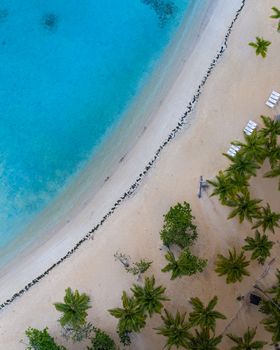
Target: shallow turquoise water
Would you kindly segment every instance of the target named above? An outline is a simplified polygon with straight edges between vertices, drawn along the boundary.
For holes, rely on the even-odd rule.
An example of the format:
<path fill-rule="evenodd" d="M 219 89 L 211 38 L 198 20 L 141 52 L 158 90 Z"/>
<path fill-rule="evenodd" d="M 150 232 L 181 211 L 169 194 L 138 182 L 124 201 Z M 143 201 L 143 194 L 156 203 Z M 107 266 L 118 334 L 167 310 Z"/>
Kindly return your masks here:
<path fill-rule="evenodd" d="M 24 229 L 59 193 L 65 184 L 94 153 L 94 149 L 103 139 L 106 132 L 116 124 L 128 104 L 138 92 L 146 76 L 150 73 L 177 29 L 184 15 L 194 0 L 174 0 L 174 11 L 162 17 L 165 7 L 153 6 L 149 0 L 86 0 L 80 1 L 2 0 L 0 4 L 0 173 L 0 249 L 5 246 L 21 233 Z M 157 6 L 160 1 L 153 1 Z"/>

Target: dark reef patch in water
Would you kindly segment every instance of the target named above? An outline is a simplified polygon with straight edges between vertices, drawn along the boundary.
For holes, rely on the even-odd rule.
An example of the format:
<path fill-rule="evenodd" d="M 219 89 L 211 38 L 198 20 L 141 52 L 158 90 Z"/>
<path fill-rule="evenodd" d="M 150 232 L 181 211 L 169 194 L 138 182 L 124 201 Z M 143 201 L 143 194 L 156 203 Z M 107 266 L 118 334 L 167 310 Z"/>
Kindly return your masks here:
<path fill-rule="evenodd" d="M 173 1 L 159 0 L 142 0 L 143 3 L 150 6 L 156 13 L 159 19 L 159 23 L 160 27 L 163 27 L 171 18 L 175 13 L 177 9 L 177 8 Z"/>
<path fill-rule="evenodd" d="M 8 10 L 6 9 L 0 9 L 0 24 L 4 22 L 7 18 L 9 14 Z"/>
<path fill-rule="evenodd" d="M 58 16 L 53 13 L 48 13 L 44 15 L 43 14 L 41 22 L 44 27 L 50 31 L 52 31 L 56 30 L 58 22 Z"/>

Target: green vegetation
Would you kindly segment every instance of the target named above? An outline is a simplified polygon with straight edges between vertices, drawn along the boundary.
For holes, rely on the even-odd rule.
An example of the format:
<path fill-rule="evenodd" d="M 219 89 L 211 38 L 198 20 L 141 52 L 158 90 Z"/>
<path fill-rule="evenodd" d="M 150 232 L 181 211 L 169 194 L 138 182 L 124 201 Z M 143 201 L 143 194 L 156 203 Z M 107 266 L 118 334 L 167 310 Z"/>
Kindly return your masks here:
<path fill-rule="evenodd" d="M 256 51 L 256 55 L 260 55 L 264 58 L 266 57 L 268 48 L 271 44 L 271 42 L 264 39 L 260 37 L 256 37 L 256 42 L 250 42 L 249 45 L 253 47 Z"/>
<path fill-rule="evenodd" d="M 277 177 L 279 177 L 278 191 L 279 190 L 280 192 L 280 160 L 277 165 L 272 168 L 269 172 L 265 173 L 264 177 L 272 178 Z"/>
<path fill-rule="evenodd" d="M 272 342 L 275 344 L 280 341 L 280 270 L 277 269 L 276 278 L 276 282 L 269 290 L 263 291 L 260 287 L 256 286 L 265 295 L 265 299 L 262 300 L 260 308 L 261 312 L 266 315 L 266 318 L 261 321 L 265 328 L 268 332 L 272 333 Z"/>
<path fill-rule="evenodd" d="M 228 204 L 229 206 L 234 208 L 230 214 L 229 213 L 228 219 L 230 219 L 238 215 L 240 223 L 244 222 L 245 217 L 248 221 L 252 222 L 252 219 L 255 218 L 259 217 L 260 213 L 260 207 L 257 205 L 262 201 L 259 199 L 251 199 L 249 193 L 247 193 L 240 195 L 236 194 L 236 199 L 229 202 Z"/>
<path fill-rule="evenodd" d="M 183 204 L 179 203 L 173 207 L 171 207 L 167 214 L 164 215 L 164 224 L 162 229 L 160 233 L 160 236 L 165 246 L 169 247 L 174 244 L 178 246 L 183 249 L 188 247 L 194 242 L 197 237 L 197 229 L 192 221 L 194 218 L 189 204 L 185 202 Z"/>
<path fill-rule="evenodd" d="M 188 344 L 187 340 L 189 339 L 190 335 L 189 330 L 190 326 L 186 319 L 186 313 L 181 314 L 178 310 L 175 317 L 170 313 L 164 309 L 164 315 L 160 316 L 164 324 L 162 327 L 156 328 L 158 334 L 165 336 L 167 340 L 165 347 L 169 350 L 174 346 L 178 348 L 181 347 L 188 349 Z"/>
<path fill-rule="evenodd" d="M 246 178 L 236 174 L 232 174 L 228 172 L 219 171 L 218 175 L 216 176 L 216 180 L 207 180 L 214 188 L 213 192 L 212 192 L 211 196 L 217 195 L 221 203 L 225 205 L 230 201 L 235 199 L 238 192 L 245 193 L 247 192 L 248 183 Z"/>
<path fill-rule="evenodd" d="M 217 345 L 221 342 L 222 338 L 222 335 L 218 336 L 215 336 L 215 334 L 211 335 L 210 331 L 207 329 L 203 329 L 199 330 L 195 329 L 195 335 L 190 335 L 189 339 L 187 344 L 188 344 L 186 349 L 191 350 L 218 350 Z"/>
<path fill-rule="evenodd" d="M 148 261 L 144 259 L 142 259 L 138 262 L 133 263 L 132 267 L 129 267 L 125 270 L 128 272 L 133 274 L 134 275 L 140 275 L 146 272 L 150 267 L 152 263 L 151 261 Z"/>
<path fill-rule="evenodd" d="M 123 308 L 117 308 L 108 310 L 111 315 L 119 319 L 118 326 L 118 330 L 121 334 L 134 332 L 138 332 L 145 327 L 146 321 L 146 316 L 143 311 L 143 310 L 134 297 L 128 297 L 125 291 L 123 291 L 122 300 Z"/>
<path fill-rule="evenodd" d="M 254 238 L 248 237 L 247 236 L 245 240 L 247 244 L 241 248 L 247 251 L 252 251 L 251 259 L 253 260 L 257 260 L 260 264 L 264 264 L 265 260 L 270 256 L 270 252 L 275 242 L 269 241 L 267 234 L 263 234 L 262 236 L 258 230 L 256 230 Z"/>
<path fill-rule="evenodd" d="M 276 213 L 271 211 L 270 204 L 269 206 L 268 202 L 266 207 L 262 207 L 257 221 L 255 225 L 251 228 L 257 228 L 261 226 L 264 232 L 266 232 L 267 229 L 275 233 L 274 229 L 275 227 L 279 227 L 280 217 L 280 213 Z"/>
<path fill-rule="evenodd" d="M 60 346 L 55 343 L 54 338 L 50 336 L 48 332 L 48 328 L 41 330 L 36 329 L 32 328 L 28 328 L 25 333 L 28 339 L 29 344 L 28 345 L 26 349 L 27 350 L 66 350 L 65 346 Z"/>
<path fill-rule="evenodd" d="M 99 329 L 95 329 L 95 335 L 91 340 L 91 346 L 86 348 L 88 349 L 86 350 L 117 350 L 115 343 L 111 337 L 103 331 Z"/>
<path fill-rule="evenodd" d="M 170 300 L 164 295 L 166 288 L 161 286 L 155 287 L 155 279 L 153 275 L 151 278 L 146 277 L 145 280 L 144 286 L 136 285 L 134 284 L 130 291 L 132 291 L 137 303 L 145 314 L 146 311 L 150 317 L 155 313 L 160 313 L 163 306 L 162 301 L 166 301 Z"/>
<path fill-rule="evenodd" d="M 232 334 L 227 334 L 227 335 L 232 341 L 236 343 L 236 345 L 230 348 L 232 349 L 229 350 L 258 350 L 263 349 L 264 345 L 268 344 L 267 343 L 263 341 L 254 341 L 254 340 L 256 333 L 256 328 L 252 329 L 248 328 L 243 337 L 236 336 Z"/>
<path fill-rule="evenodd" d="M 200 326 L 202 330 L 203 329 L 215 331 L 216 325 L 216 320 L 219 319 L 226 319 L 226 317 L 221 313 L 215 310 L 214 309 L 217 304 L 218 300 L 217 296 L 216 296 L 208 303 L 209 304 L 205 307 L 199 298 L 191 298 L 190 302 L 193 308 L 193 312 L 190 313 L 189 317 L 189 321 L 191 326 Z"/>
<path fill-rule="evenodd" d="M 131 263 L 130 260 L 131 260 L 130 256 L 120 252 L 116 252 L 114 255 L 115 259 L 121 262 L 123 265 L 126 271 L 134 275 L 137 275 L 138 277 L 144 273 L 149 269 L 152 264 L 152 261 L 148 261 L 144 259 L 142 259 L 138 262 L 135 262 Z"/>
<path fill-rule="evenodd" d="M 188 249 L 184 249 L 181 253 L 177 261 L 174 255 L 170 250 L 165 256 L 166 260 L 169 262 L 162 270 L 162 272 L 167 272 L 171 271 L 171 281 L 178 277 L 186 276 L 190 276 L 199 272 L 203 271 L 207 264 L 207 260 L 194 256 Z"/>
<path fill-rule="evenodd" d="M 280 19 L 280 11 L 277 7 L 272 7 L 272 11 L 273 9 L 274 14 L 270 16 L 270 18 L 275 19 Z M 277 31 L 280 32 L 280 20 L 278 22 Z"/>
<path fill-rule="evenodd" d="M 131 289 L 134 297 L 128 297 L 125 291 L 123 293 L 122 300 L 123 308 L 117 308 L 108 310 L 111 315 L 119 319 L 117 330 L 120 340 L 123 345 L 130 345 L 130 333 L 135 332 L 140 332 L 142 328 L 144 328 L 146 324 L 146 320 L 147 316 L 151 317 L 155 313 L 160 313 L 163 307 L 162 302 L 169 300 L 164 294 L 166 288 L 159 286 L 155 287 L 155 279 L 153 275 L 151 278 L 146 277 L 145 282 L 143 287 L 139 285 L 134 284 Z"/>
<path fill-rule="evenodd" d="M 241 252 L 238 256 L 234 247 L 232 251 L 229 250 L 229 257 L 224 257 L 223 255 L 219 254 L 217 258 L 216 267 L 215 271 L 217 272 L 219 276 L 227 275 L 226 276 L 226 281 L 229 285 L 229 283 L 234 283 L 238 281 L 241 282 L 244 276 L 249 276 L 249 271 L 245 268 L 249 265 L 249 261 L 247 261 L 245 255 L 244 257 L 244 252 Z"/>
<path fill-rule="evenodd" d="M 84 293 L 82 295 L 76 289 L 73 294 L 71 288 L 67 288 L 65 292 L 64 303 L 55 303 L 54 305 L 57 311 L 61 312 L 63 314 L 59 320 L 62 327 L 66 326 L 70 326 L 74 328 L 77 328 L 86 323 L 87 311 L 90 307 L 89 303 L 90 301 L 90 297 Z"/>

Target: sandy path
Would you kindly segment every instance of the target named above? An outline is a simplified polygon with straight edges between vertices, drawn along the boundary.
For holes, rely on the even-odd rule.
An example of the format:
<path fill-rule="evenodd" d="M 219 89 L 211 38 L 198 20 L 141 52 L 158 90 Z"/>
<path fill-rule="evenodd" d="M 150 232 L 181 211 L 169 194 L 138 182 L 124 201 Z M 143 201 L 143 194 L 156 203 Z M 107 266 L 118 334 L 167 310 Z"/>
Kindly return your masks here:
<path fill-rule="evenodd" d="M 58 315 L 51 304 L 62 299 L 66 287 L 70 286 L 90 294 L 92 298 L 92 308 L 89 319 L 110 333 L 114 333 L 116 321 L 105 311 L 109 308 L 118 306 L 122 290 L 127 290 L 135 280 L 125 272 L 120 264 L 114 261 L 113 254 L 118 250 L 127 253 L 135 260 L 145 256 L 154 262 L 150 272 L 155 274 L 157 281 L 167 286 L 167 293 L 173 300 L 167 304 L 169 309 L 189 310 L 188 297 L 198 296 L 206 301 L 214 295 L 219 295 L 219 309 L 228 316 L 228 320 L 218 323 L 218 332 L 222 331 L 241 306 L 235 297 L 245 294 L 264 270 L 255 264 L 250 265 L 251 276 L 241 284 L 227 286 L 224 279 L 218 277 L 213 271 L 215 257 L 218 252 L 225 253 L 230 246 L 240 247 L 249 231 L 249 224 L 240 225 L 237 220 L 226 221 L 228 209 L 221 206 L 216 199 L 205 194 L 201 200 L 197 199 L 198 180 L 200 175 L 210 178 L 227 165 L 227 159 L 221 156 L 233 139 L 242 139 L 242 129 L 249 118 L 260 122 L 258 115 L 271 113 L 265 106 L 264 102 L 272 87 L 279 90 L 280 86 L 279 54 L 280 50 L 279 34 L 276 33 L 275 24 L 269 17 L 271 6 L 275 5 L 274 1 L 248 0 L 229 42 L 229 47 L 207 84 L 193 114 L 190 127 L 179 135 L 162 153 L 160 158 L 135 195 L 121 205 L 117 211 L 100 229 L 94 240 L 83 245 L 75 254 L 22 297 L 0 313 L 0 343 L 7 349 L 24 349 L 23 345 L 18 342 L 28 325 L 39 328 L 48 325 L 51 333 L 59 337 L 59 328 L 56 322 Z M 208 267 L 202 274 L 170 283 L 169 274 L 159 273 L 164 264 L 163 252 L 159 250 L 160 246 L 159 233 L 162 223 L 162 216 L 173 203 L 185 200 L 191 203 L 199 230 L 199 240 L 193 251 L 209 260 Z M 181 92 L 188 83 L 189 67 L 184 67 L 183 71 L 161 107 L 160 113 L 166 112 L 171 117 L 179 115 L 185 100 Z M 147 324 L 143 334 L 133 337 L 133 349 L 146 350 L 161 349 L 165 339 L 156 335 L 152 328 L 160 323 L 158 315 Z M 257 185 L 252 192 L 254 196 L 264 198 L 270 202 L 273 209 L 280 211 L 279 195 L 276 191 L 276 181 L 268 180 L 255 180 Z M 247 324 L 254 326 L 258 324 L 260 317 L 256 309 L 250 306 L 249 309 L 243 308 L 237 318 L 228 329 L 232 332 L 243 331 Z M 257 34 L 269 38 L 272 42 L 267 59 L 257 58 L 248 44 Z M 143 142 L 148 142 L 150 133 L 154 130 L 152 124 L 147 133 L 147 138 L 140 141 L 138 147 L 143 147 Z M 276 244 L 272 256 L 279 256 L 280 247 Z M 269 339 L 260 325 L 258 330 L 262 337 Z M 273 277 L 271 272 L 262 283 L 269 283 Z M 81 349 L 85 347 L 75 345 L 67 345 L 69 349 Z M 225 339 L 222 349 L 228 349 L 228 344 Z M 278 257 L 271 271 L 280 263 Z M 203 55 L 195 50 L 198 60 Z M 217 24 L 217 33 L 223 29 Z M 121 178 L 121 172 L 115 178 Z M 78 230 L 78 225 L 71 228 Z M 85 228 L 88 223 L 80 226 Z"/>

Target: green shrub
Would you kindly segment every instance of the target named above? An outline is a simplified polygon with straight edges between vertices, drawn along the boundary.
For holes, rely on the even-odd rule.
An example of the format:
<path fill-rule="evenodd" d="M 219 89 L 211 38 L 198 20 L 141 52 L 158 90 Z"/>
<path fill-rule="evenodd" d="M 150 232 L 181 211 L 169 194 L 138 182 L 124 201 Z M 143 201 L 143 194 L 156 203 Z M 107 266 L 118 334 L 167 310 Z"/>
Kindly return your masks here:
<path fill-rule="evenodd" d="M 177 245 L 183 249 L 189 247 L 197 237 L 197 228 L 192 222 L 193 218 L 190 206 L 188 203 L 184 202 L 183 204 L 179 203 L 173 207 L 171 207 L 167 214 L 164 215 L 164 224 L 163 228 L 160 233 L 160 236 L 165 246 L 169 247 L 173 244 Z"/>
<path fill-rule="evenodd" d="M 25 333 L 28 338 L 29 344 L 26 350 L 66 350 L 66 348 L 62 346 L 57 345 L 54 340 L 54 338 L 50 336 L 48 332 L 48 328 L 42 329 L 44 330 L 40 330 L 33 328 L 28 328 Z"/>
<path fill-rule="evenodd" d="M 90 350 L 116 350 L 116 346 L 115 343 L 112 338 L 103 331 L 99 329 L 95 329 L 95 337 L 91 339 L 92 343 L 91 346 L 86 349 Z"/>

